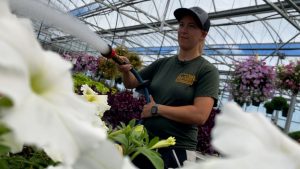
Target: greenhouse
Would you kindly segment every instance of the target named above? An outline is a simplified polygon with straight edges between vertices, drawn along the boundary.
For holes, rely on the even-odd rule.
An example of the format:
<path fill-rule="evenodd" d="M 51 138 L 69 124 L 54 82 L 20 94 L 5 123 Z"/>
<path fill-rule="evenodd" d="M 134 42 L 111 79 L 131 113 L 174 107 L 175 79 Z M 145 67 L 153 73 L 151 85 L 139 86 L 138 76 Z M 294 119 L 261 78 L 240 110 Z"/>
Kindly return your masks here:
<path fill-rule="evenodd" d="M 299 169 L 300 145 L 300 21 L 300 0 L 137 0 L 0 0 L 0 48 L 2 52 L 0 62 L 0 169 L 158 169 L 177 168 L 190 169 L 248 168 L 263 169 Z"/>

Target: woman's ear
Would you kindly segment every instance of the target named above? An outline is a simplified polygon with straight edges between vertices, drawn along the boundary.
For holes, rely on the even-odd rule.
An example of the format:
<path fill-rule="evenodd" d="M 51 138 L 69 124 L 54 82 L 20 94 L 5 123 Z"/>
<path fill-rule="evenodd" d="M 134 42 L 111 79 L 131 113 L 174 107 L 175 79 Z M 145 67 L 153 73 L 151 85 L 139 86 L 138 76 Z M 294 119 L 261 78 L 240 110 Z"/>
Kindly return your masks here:
<path fill-rule="evenodd" d="M 204 31 L 202 31 L 202 35 L 204 39 L 207 35 L 209 33 L 205 31 Z"/>
<path fill-rule="evenodd" d="M 208 33 L 209 32 L 201 31 L 201 35 L 199 39 L 199 40 L 203 41 L 206 37 Z"/>

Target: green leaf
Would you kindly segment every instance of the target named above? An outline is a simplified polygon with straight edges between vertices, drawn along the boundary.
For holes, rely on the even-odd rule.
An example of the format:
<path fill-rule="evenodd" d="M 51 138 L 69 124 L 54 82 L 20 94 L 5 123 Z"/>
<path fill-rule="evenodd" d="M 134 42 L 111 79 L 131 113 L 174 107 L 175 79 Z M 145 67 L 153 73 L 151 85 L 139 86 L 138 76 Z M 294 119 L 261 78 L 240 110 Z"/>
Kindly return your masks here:
<path fill-rule="evenodd" d="M 115 136 L 117 135 L 124 134 L 124 130 L 122 129 L 118 130 L 112 132 L 108 134 L 108 137 L 111 139 Z"/>
<path fill-rule="evenodd" d="M 129 121 L 128 126 L 131 126 L 132 129 L 136 124 L 136 121 L 137 120 L 133 119 Z"/>
<path fill-rule="evenodd" d="M 125 134 L 121 134 L 117 135 L 113 137 L 109 138 L 116 142 L 122 145 L 123 147 L 123 151 L 124 153 L 122 154 L 126 155 L 128 151 L 129 145 L 129 141 L 127 137 L 126 138 Z"/>
<path fill-rule="evenodd" d="M 155 138 L 151 139 L 150 143 L 146 146 L 149 148 L 150 148 L 154 145 L 159 141 L 159 137 L 154 137 Z"/>
<path fill-rule="evenodd" d="M 135 138 L 130 138 L 129 140 L 137 147 L 139 147 L 143 145 L 142 140 L 138 140 Z"/>
<path fill-rule="evenodd" d="M 123 145 L 128 146 L 128 141 L 127 137 L 123 134 L 118 134 L 120 135 L 117 135 L 113 137 L 112 136 L 113 141 L 115 141 L 122 144 Z"/>
<path fill-rule="evenodd" d="M 0 159 L 0 168 L 3 169 L 9 169 L 8 165 L 6 160 L 2 159 Z"/>
<path fill-rule="evenodd" d="M 145 147 L 139 147 L 137 151 L 137 152 L 132 155 L 131 160 L 133 160 L 137 155 L 142 154 L 149 159 L 156 169 L 162 169 L 164 168 L 164 164 L 162 158 L 161 159 L 160 154 L 155 151 L 149 149 Z"/>
<path fill-rule="evenodd" d="M 0 155 L 4 155 L 8 153 L 10 150 L 10 148 L 6 146 L 2 145 L 0 145 Z"/>
<path fill-rule="evenodd" d="M 0 123 L 0 136 L 6 133 L 10 132 L 10 129 L 5 126 L 4 124 Z"/>
<path fill-rule="evenodd" d="M 12 100 L 6 97 L 0 97 L 0 107 L 7 107 L 5 108 L 12 107 L 13 106 L 13 102 L 11 101 Z"/>

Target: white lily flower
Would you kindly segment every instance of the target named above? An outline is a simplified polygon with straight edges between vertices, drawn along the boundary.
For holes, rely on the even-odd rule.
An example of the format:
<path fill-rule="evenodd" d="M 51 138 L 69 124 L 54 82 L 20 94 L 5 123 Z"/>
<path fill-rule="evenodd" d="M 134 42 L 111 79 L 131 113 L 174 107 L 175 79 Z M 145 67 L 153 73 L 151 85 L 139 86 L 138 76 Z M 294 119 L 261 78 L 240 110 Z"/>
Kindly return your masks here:
<path fill-rule="evenodd" d="M 211 159 L 202 163 L 192 166 L 186 167 L 186 169 L 194 169 L 198 168 L 205 169 L 241 169 L 239 168 L 248 169 L 280 169 L 284 168 L 295 169 L 300 169 L 300 164 L 299 160 L 300 154 L 300 145 L 284 134 L 265 117 L 258 113 L 245 113 L 236 103 L 227 103 L 224 107 L 221 114 L 217 116 L 215 128 L 213 130 L 213 146 L 226 157 L 225 158 Z"/>
<path fill-rule="evenodd" d="M 106 131 L 100 128 L 94 127 L 90 122 L 91 112 L 96 111 L 96 106 L 84 101 L 73 92 L 73 84 L 70 72 L 71 64 L 63 60 L 59 55 L 52 52 L 47 52 L 42 49 L 35 37 L 29 20 L 25 19 L 20 19 L 10 13 L 8 4 L 6 0 L 0 0 L 0 48 L 1 52 L 0 65 L 0 93 L 11 100 L 13 104 L 11 107 L 0 108 L 1 120 L 5 125 L 11 129 L 18 142 L 36 145 L 45 149 L 46 153 L 53 159 L 63 163 L 60 167 L 65 166 L 64 168 L 78 168 L 75 166 L 82 166 L 82 168 L 95 169 L 108 167 L 112 169 L 117 169 L 122 168 L 123 161 L 117 150 L 109 150 L 105 149 L 110 144 L 113 148 L 113 144 L 106 139 Z M 98 155 L 90 159 L 86 159 L 90 152 Z M 94 165 L 85 166 L 88 162 L 93 162 L 99 164 L 97 167 Z M 118 161 L 114 160 L 117 157 Z"/>

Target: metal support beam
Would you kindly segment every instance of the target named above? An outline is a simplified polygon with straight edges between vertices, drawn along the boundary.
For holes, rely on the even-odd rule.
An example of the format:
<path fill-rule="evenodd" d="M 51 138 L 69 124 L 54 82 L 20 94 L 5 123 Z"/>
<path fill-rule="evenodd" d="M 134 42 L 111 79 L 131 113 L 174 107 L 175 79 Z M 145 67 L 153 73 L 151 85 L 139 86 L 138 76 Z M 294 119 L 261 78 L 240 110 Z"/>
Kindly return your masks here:
<path fill-rule="evenodd" d="M 115 7 L 111 5 L 106 3 L 102 0 L 95 0 L 98 2 L 108 7 L 109 7 L 114 10 L 127 17 L 137 22 L 138 22 L 143 25 L 147 27 L 145 28 L 149 28 L 161 33 L 163 36 L 163 32 L 160 31 L 159 28 L 151 26 L 150 24 L 144 23 L 143 23 L 139 20 L 124 12 L 123 12 Z M 177 39 L 169 35 L 164 35 L 167 37 L 171 39 L 176 41 Z"/>
<path fill-rule="evenodd" d="M 276 11 L 284 18 L 292 25 L 298 30 L 300 31 L 300 27 L 297 23 L 292 20 L 291 19 L 289 16 L 278 7 L 274 4 L 268 0 L 264 0 L 264 2 L 271 6 L 275 11 Z"/>
<path fill-rule="evenodd" d="M 166 15 L 169 7 L 170 1 L 171 0 L 168 0 L 166 5 L 165 10 L 162 17 L 161 24 L 159 29 L 162 31 L 163 31 L 163 29 L 165 22 Z"/>
<path fill-rule="evenodd" d="M 258 14 L 268 13 L 274 11 L 274 10 L 271 6 L 267 4 L 262 4 L 264 5 L 253 6 L 235 9 L 228 10 L 219 12 L 209 13 L 209 16 L 211 20 L 226 19 L 233 17 L 246 16 Z M 149 26 L 153 28 L 157 28 L 156 31 L 160 26 L 161 25 L 160 21 L 159 21 L 151 23 L 147 23 L 147 26 L 143 23 L 139 25 L 129 26 L 120 28 L 103 30 L 104 31 L 99 31 L 96 33 L 103 34 L 107 34 L 107 32 L 127 32 L 141 30 L 149 29 Z M 165 21 L 166 25 L 177 25 L 178 23 L 176 19 L 170 19 L 172 20 L 167 20 Z M 292 9 L 291 5 L 290 4 L 286 2 L 282 2 L 282 6 L 286 9 Z M 295 5 L 296 5 L 300 6 L 300 0 L 294 0 Z M 278 3 L 272 3 L 279 8 L 280 4 Z M 238 22 L 235 24 L 239 24 Z M 100 11 L 97 12 L 100 13 Z M 173 30 L 173 28 L 170 29 Z"/>
<path fill-rule="evenodd" d="M 260 5 L 256 6 L 253 6 L 235 9 L 218 12 L 210 13 L 209 12 L 209 16 L 211 20 L 226 19 L 233 17 L 246 16 L 258 14 L 268 13 L 274 11 L 274 9 L 268 5 Z M 144 25 L 134 25 L 136 26 L 130 26 L 121 28 L 117 28 L 116 30 L 113 31 L 121 32 L 126 31 L 130 31 L 143 30 L 148 28 Z M 170 20 L 166 20 L 165 23 L 169 25 L 177 25 L 178 23 L 176 19 L 172 19 Z M 160 26 L 160 22 L 155 22 L 151 23 L 149 23 L 147 24 L 153 27 L 158 27 Z M 291 5 L 285 2 L 282 2 L 283 7 L 284 7 L 287 9 L 292 9 Z M 295 0 L 295 2 L 293 2 L 297 5 L 300 5 L 300 0 Z M 281 5 L 279 3 L 275 3 L 273 4 L 277 7 Z"/>
<path fill-rule="evenodd" d="M 291 0 L 286 0 L 299 14 L 300 12 L 300 7 L 295 3 Z"/>

